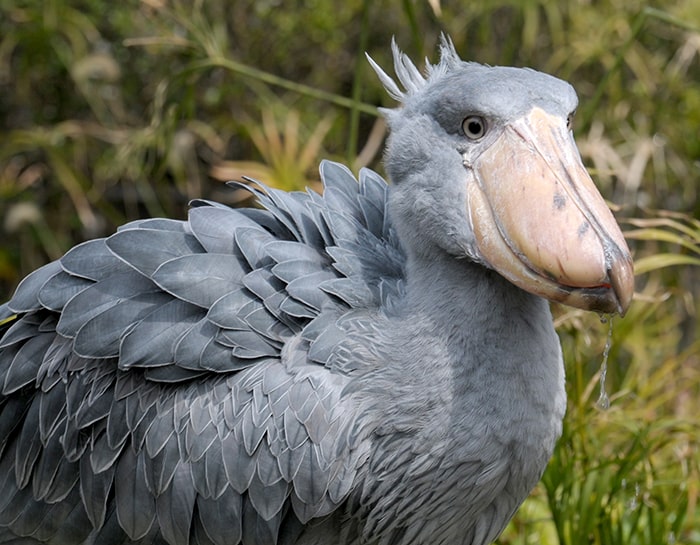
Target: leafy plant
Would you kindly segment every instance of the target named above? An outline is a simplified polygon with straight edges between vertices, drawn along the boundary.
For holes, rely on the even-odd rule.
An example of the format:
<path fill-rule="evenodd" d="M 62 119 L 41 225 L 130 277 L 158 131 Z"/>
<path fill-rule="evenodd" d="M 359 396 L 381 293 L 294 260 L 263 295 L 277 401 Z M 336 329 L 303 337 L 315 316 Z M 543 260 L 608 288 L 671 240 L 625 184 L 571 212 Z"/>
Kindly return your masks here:
<path fill-rule="evenodd" d="M 271 109 L 262 112 L 262 126 L 257 126 L 251 121 L 248 125 L 249 135 L 263 161 L 222 161 L 213 167 L 212 176 L 221 181 L 240 180 L 246 177 L 258 180 L 289 191 L 302 189 L 306 186 L 321 190 L 320 182 L 316 173 L 311 180 L 311 172 L 317 170 L 317 159 L 320 154 L 321 146 L 324 138 L 331 127 L 331 118 L 325 118 L 318 124 L 307 138 L 303 139 L 300 133 L 300 121 L 298 111 L 287 112 L 281 131 L 276 122 Z"/>

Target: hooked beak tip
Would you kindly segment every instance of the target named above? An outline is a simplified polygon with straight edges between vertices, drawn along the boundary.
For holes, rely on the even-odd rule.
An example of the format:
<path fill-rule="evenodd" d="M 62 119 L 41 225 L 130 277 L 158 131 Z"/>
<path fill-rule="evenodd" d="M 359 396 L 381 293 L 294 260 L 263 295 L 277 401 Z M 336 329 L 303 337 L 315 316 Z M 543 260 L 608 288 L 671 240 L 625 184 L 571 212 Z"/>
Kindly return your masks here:
<path fill-rule="evenodd" d="M 622 316 L 624 316 L 630 305 L 633 298 L 634 288 L 634 272 L 632 258 L 628 255 L 622 255 L 613 261 L 609 271 L 609 277 L 611 281 L 611 286 L 617 301 L 617 312 Z"/>

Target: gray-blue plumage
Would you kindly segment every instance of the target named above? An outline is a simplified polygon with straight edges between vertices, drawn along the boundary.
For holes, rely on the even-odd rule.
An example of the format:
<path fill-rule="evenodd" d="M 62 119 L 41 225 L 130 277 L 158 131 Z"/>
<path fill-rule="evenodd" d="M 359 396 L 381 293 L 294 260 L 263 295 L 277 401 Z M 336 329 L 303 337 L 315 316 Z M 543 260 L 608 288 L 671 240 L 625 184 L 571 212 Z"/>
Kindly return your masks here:
<path fill-rule="evenodd" d="M 565 402 L 561 355 L 545 296 L 592 308 L 617 280 L 593 282 L 590 287 L 541 287 L 554 273 L 535 282 L 534 295 L 510 283 L 501 263 L 491 263 L 477 222 L 484 208 L 470 208 L 469 172 L 486 145 L 535 108 L 564 121 L 577 104 L 569 84 L 530 70 L 485 67 L 460 61 L 449 42 L 443 42 L 441 63 L 428 68 L 427 80 L 395 47 L 395 67 L 404 90 L 374 64 L 381 81 L 404 108 L 386 113 L 392 130 L 386 167 L 396 186 L 390 189 L 374 171 L 362 170 L 357 181 L 346 167 L 326 161 L 319 167 L 325 193 L 290 193 L 249 185 L 262 208 L 233 209 L 207 201 L 194 201 L 187 221 L 157 219 L 132 222 L 107 239 L 86 242 L 24 279 L 10 302 L 0 307 L 0 543 L 188 545 L 445 544 L 485 545 L 495 538 L 540 477 L 560 431 Z M 478 113 L 494 131 L 470 143 L 465 136 L 463 121 Z M 606 254 L 615 259 L 625 251 L 606 241 Z"/>

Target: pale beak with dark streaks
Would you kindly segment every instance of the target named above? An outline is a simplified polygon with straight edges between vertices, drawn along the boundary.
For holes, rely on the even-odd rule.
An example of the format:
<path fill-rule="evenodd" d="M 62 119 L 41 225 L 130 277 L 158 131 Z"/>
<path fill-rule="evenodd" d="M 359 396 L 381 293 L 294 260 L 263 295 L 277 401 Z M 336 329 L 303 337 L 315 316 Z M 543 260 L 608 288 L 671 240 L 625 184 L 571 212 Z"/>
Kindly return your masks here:
<path fill-rule="evenodd" d="M 625 313 L 631 301 L 634 287 L 633 264 L 628 247 L 617 223 L 584 166 L 565 120 L 534 107 L 528 114 L 508 124 L 494 142 L 472 163 L 464 165 L 473 175 L 468 191 L 469 212 L 479 252 L 486 262 L 514 284 L 532 293 L 579 308 L 606 313 Z"/>

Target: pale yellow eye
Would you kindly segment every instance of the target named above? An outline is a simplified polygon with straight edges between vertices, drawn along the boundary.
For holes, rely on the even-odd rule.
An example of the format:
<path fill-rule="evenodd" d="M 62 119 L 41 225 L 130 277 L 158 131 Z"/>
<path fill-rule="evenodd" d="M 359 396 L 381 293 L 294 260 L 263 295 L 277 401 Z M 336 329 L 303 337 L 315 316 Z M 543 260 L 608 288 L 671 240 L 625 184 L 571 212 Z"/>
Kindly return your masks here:
<path fill-rule="evenodd" d="M 471 140 L 479 140 L 485 135 L 486 129 L 486 124 L 484 119 L 479 116 L 469 116 L 462 121 L 462 126 L 465 136 Z"/>

